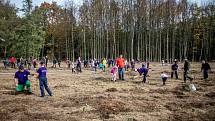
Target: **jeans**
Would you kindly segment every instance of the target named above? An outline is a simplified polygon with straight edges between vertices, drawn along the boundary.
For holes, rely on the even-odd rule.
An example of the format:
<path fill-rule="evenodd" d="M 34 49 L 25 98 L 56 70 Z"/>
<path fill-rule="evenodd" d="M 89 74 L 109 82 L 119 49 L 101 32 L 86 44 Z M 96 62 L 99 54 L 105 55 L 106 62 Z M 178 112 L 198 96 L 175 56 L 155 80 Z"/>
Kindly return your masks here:
<path fill-rule="evenodd" d="M 125 72 L 124 68 L 118 68 L 119 79 L 122 80 L 124 80 L 124 70 Z"/>
<path fill-rule="evenodd" d="M 40 89 L 41 93 L 41 96 L 45 96 L 44 87 L 45 89 L 51 97 L 52 95 L 52 93 L 48 86 L 47 79 L 46 77 L 40 77 L 39 80 Z"/>

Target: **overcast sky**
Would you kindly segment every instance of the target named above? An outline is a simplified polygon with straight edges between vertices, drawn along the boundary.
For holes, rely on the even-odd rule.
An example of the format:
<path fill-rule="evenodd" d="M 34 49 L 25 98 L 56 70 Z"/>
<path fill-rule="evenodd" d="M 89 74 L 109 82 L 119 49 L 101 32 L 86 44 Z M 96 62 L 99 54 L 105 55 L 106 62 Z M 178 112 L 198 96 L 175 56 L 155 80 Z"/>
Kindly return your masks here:
<path fill-rule="evenodd" d="M 31 0 L 33 1 L 33 5 L 35 6 L 39 6 L 41 3 L 46 2 L 52 3 L 50 2 L 54 1 L 58 3 L 58 4 L 63 6 L 66 1 L 74 1 L 76 5 L 77 4 L 80 5 L 81 4 L 83 0 Z M 22 1 L 24 0 L 10 0 L 10 1 L 13 5 L 14 3 L 17 8 L 22 8 Z M 199 6 L 202 2 L 200 1 L 214 1 L 212 0 L 187 0 L 189 1 L 198 3 Z"/>

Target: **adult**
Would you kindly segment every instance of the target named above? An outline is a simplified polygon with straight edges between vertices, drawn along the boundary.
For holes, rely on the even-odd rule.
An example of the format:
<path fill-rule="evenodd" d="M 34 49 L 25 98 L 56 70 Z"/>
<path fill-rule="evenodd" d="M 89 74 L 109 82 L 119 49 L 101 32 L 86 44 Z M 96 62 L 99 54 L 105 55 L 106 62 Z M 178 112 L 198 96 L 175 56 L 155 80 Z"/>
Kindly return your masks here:
<path fill-rule="evenodd" d="M 186 58 L 184 64 L 183 70 L 184 68 L 184 81 L 186 84 L 186 80 L 187 78 L 191 81 L 194 79 L 190 77 L 189 76 L 188 74 L 190 69 L 190 64 L 188 60 Z"/>
<path fill-rule="evenodd" d="M 171 67 L 172 71 L 171 73 L 171 77 L 172 79 L 175 73 L 176 79 L 178 79 L 178 74 L 177 70 L 178 72 L 178 67 L 177 60 L 175 60 L 173 65 Z"/>
<path fill-rule="evenodd" d="M 125 60 L 121 54 L 120 57 L 116 59 L 116 64 L 118 68 L 118 72 L 119 78 L 120 80 L 124 80 L 124 74 L 125 68 L 124 70 L 125 64 Z"/>
<path fill-rule="evenodd" d="M 16 58 L 15 57 L 11 57 L 9 60 L 10 63 L 12 68 L 16 68 L 15 64 L 16 60 Z"/>
<path fill-rule="evenodd" d="M 30 72 L 26 70 L 23 69 L 25 68 L 21 65 L 20 67 L 19 65 L 19 69 L 15 74 L 14 79 L 16 87 L 16 91 L 21 92 L 24 90 L 25 86 L 27 87 L 29 93 L 32 93 L 30 81 L 29 81 L 28 77 L 30 74 Z"/>
<path fill-rule="evenodd" d="M 46 56 L 45 59 L 45 66 L 48 67 L 47 64 L 48 66 L 48 56 Z"/>
<path fill-rule="evenodd" d="M 76 67 L 79 72 L 82 72 L 81 67 L 81 58 L 79 57 L 77 61 L 77 66 Z"/>
<path fill-rule="evenodd" d="M 143 73 L 143 81 L 141 82 L 146 83 L 146 79 L 148 72 L 148 68 L 143 64 L 142 63 L 142 68 L 137 69 L 138 73 L 139 71 L 140 77 Z"/>
<path fill-rule="evenodd" d="M 208 78 L 208 71 L 212 69 L 211 68 L 209 64 L 203 60 L 202 62 L 201 73 L 203 70 L 203 78 L 206 79 Z"/>

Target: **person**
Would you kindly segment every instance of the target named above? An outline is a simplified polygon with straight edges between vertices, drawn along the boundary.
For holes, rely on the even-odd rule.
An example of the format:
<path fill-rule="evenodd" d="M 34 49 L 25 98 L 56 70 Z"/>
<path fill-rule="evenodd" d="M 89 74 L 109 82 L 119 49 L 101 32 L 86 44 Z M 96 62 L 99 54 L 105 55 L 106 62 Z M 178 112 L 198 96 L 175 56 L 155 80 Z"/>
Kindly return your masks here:
<path fill-rule="evenodd" d="M 166 66 L 168 64 L 168 60 L 166 58 L 165 60 Z"/>
<path fill-rule="evenodd" d="M 113 58 L 111 61 L 112 67 L 115 66 L 115 60 Z"/>
<path fill-rule="evenodd" d="M 46 57 L 42 57 L 41 61 L 45 63 L 46 63 Z"/>
<path fill-rule="evenodd" d="M 44 97 L 45 96 L 44 87 L 47 92 L 48 92 L 49 96 L 52 96 L 52 93 L 48 86 L 47 77 L 46 76 L 47 70 L 44 64 L 45 63 L 41 61 L 40 64 L 41 65 L 39 69 L 37 71 L 37 75 L 39 79 L 39 82 L 41 94 L 40 97 Z"/>
<path fill-rule="evenodd" d="M 135 69 L 135 62 L 133 58 L 131 62 L 131 67 L 134 72 Z"/>
<path fill-rule="evenodd" d="M 164 66 L 164 60 L 162 58 L 162 66 Z"/>
<path fill-rule="evenodd" d="M 32 57 L 31 57 L 27 60 L 28 66 L 29 71 L 31 68 Z"/>
<path fill-rule="evenodd" d="M 88 66 L 88 61 L 86 60 L 84 60 L 84 68 L 87 68 Z"/>
<path fill-rule="evenodd" d="M 107 63 L 106 58 L 103 58 L 102 63 L 103 71 L 106 72 L 106 65 Z"/>
<path fill-rule="evenodd" d="M 58 65 L 60 69 L 61 63 L 61 61 L 59 57 L 58 61 Z"/>
<path fill-rule="evenodd" d="M 149 66 L 150 64 L 148 60 L 146 64 L 148 66 L 146 66 L 148 70 L 149 68 Z"/>
<path fill-rule="evenodd" d="M 96 59 L 94 59 L 94 64 L 93 66 L 95 73 L 97 70 L 98 63 Z"/>
<path fill-rule="evenodd" d="M 46 56 L 45 59 L 45 65 L 47 69 L 48 66 L 48 56 Z"/>
<path fill-rule="evenodd" d="M 120 57 L 116 59 L 116 64 L 118 68 L 118 72 L 119 78 L 120 80 L 124 80 L 124 73 L 125 69 L 124 71 L 125 64 L 125 60 L 121 54 Z"/>
<path fill-rule="evenodd" d="M 18 61 L 16 61 L 16 65 L 18 68 L 21 64 L 20 58 L 15 59 Z"/>
<path fill-rule="evenodd" d="M 8 59 L 5 58 L 5 60 L 3 60 L 4 68 L 7 69 L 8 65 L 9 64 Z"/>
<path fill-rule="evenodd" d="M 163 86 L 164 84 L 165 86 L 168 76 L 165 72 L 161 72 L 161 78 L 163 82 Z"/>
<path fill-rule="evenodd" d="M 16 60 L 16 58 L 15 57 L 11 57 L 9 60 L 10 64 L 11 64 L 11 68 L 16 68 L 15 64 Z"/>
<path fill-rule="evenodd" d="M 177 60 L 175 60 L 173 65 L 171 67 L 172 71 L 171 73 L 171 77 L 172 79 L 175 73 L 176 79 L 178 79 L 178 74 L 177 70 L 178 72 L 178 67 Z"/>
<path fill-rule="evenodd" d="M 72 69 L 72 73 L 75 73 L 75 66 L 73 62 L 71 64 Z"/>
<path fill-rule="evenodd" d="M 103 69 L 103 65 L 102 62 L 99 61 L 98 64 L 99 62 L 98 66 L 99 64 L 99 69 L 102 70 Z"/>
<path fill-rule="evenodd" d="M 189 61 L 186 59 L 185 58 L 184 68 L 183 66 L 184 72 L 184 82 L 186 83 L 187 78 L 191 81 L 194 79 L 190 77 L 189 78 L 188 72 L 189 74 L 190 65 Z"/>
<path fill-rule="evenodd" d="M 79 72 L 82 72 L 81 67 L 81 58 L 79 57 L 77 61 L 77 66 L 76 67 Z"/>
<path fill-rule="evenodd" d="M 36 57 L 35 59 L 33 59 L 32 63 L 35 70 L 37 63 Z"/>
<path fill-rule="evenodd" d="M 126 58 L 125 61 L 125 71 L 128 71 L 128 62 Z"/>
<path fill-rule="evenodd" d="M 203 78 L 206 79 L 208 78 L 208 71 L 212 69 L 211 68 L 209 64 L 203 60 L 202 62 L 201 73 L 203 70 Z"/>
<path fill-rule="evenodd" d="M 67 61 L 66 61 L 68 68 L 70 68 L 71 62 L 67 57 Z"/>
<path fill-rule="evenodd" d="M 146 78 L 148 73 L 148 71 L 147 67 L 143 64 L 142 63 L 142 68 L 137 69 L 138 73 L 139 71 L 140 77 L 143 73 L 143 81 L 142 82 L 146 83 L 147 78 L 146 80 Z"/>
<path fill-rule="evenodd" d="M 25 64 L 25 62 L 23 58 L 21 56 L 20 60 L 20 64 L 23 65 Z"/>
<path fill-rule="evenodd" d="M 15 73 L 14 80 L 16 86 L 16 90 L 17 92 L 21 92 L 24 91 L 25 86 L 26 86 L 29 93 L 32 93 L 30 79 L 29 81 L 28 77 L 30 74 L 30 72 L 24 69 L 24 68 L 21 64 L 18 68 L 20 69 Z"/>
<path fill-rule="evenodd" d="M 53 60 L 53 68 L 56 68 L 56 65 L 57 61 L 55 57 Z M 43 60 L 42 62 L 44 62 Z"/>
<path fill-rule="evenodd" d="M 111 62 L 113 61 L 109 58 L 107 62 L 108 66 L 109 69 L 111 66 Z"/>
<path fill-rule="evenodd" d="M 117 68 L 118 70 L 117 66 L 115 66 L 111 69 L 112 79 L 111 81 L 116 81 Z"/>

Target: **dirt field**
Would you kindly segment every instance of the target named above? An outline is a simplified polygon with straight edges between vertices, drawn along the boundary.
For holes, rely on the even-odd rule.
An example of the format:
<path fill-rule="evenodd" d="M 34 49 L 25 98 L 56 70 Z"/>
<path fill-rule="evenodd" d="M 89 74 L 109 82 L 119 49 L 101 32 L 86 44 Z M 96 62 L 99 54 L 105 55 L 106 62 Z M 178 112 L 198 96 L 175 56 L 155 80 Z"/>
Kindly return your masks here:
<path fill-rule="evenodd" d="M 32 95 L 23 94 L 15 95 L 14 92 L 14 88 L 13 77 L 16 70 L 12 69 L 7 70 L 3 70 L 2 65 L 0 71 L 0 120 L 3 121 L 35 121 L 55 120 L 62 121 L 98 121 L 102 120 L 109 121 L 167 121 L 165 120 L 174 121 L 210 121 L 215 120 L 215 77 L 214 73 L 210 73 L 208 81 L 201 80 L 202 76 L 200 72 L 201 63 L 191 63 L 191 75 L 195 78 L 193 82 L 197 89 L 195 92 L 187 91 L 183 88 L 187 86 L 183 83 L 182 76 L 182 70 L 179 70 L 179 80 L 171 79 L 169 78 L 166 86 L 162 86 L 162 83 L 160 79 L 160 73 L 162 70 L 166 70 L 170 73 L 170 66 L 162 66 L 158 63 L 152 63 L 150 69 L 149 76 L 147 79 L 149 83 L 145 84 L 141 83 L 142 79 L 136 72 L 126 72 L 126 81 L 110 82 L 110 73 L 109 69 L 106 73 L 99 71 L 96 73 L 88 69 L 84 69 L 82 74 L 72 74 L 71 70 L 65 68 L 57 69 L 48 68 L 48 77 L 49 85 L 55 95 L 52 97 L 47 96 L 43 98 L 39 97 L 40 93 L 38 82 L 35 77 L 31 77 L 33 93 Z M 213 71 L 215 71 L 215 62 L 211 66 Z M 179 67 L 183 67 L 181 63 Z"/>

